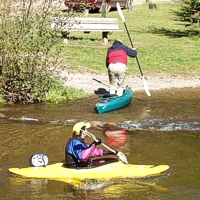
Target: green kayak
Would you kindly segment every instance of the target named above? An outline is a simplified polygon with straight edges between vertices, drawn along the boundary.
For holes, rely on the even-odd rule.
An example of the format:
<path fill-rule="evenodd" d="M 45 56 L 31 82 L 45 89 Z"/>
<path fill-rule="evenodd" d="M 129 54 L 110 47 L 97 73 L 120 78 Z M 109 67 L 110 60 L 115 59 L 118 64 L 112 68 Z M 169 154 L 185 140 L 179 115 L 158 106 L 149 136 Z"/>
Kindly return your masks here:
<path fill-rule="evenodd" d="M 99 114 L 101 114 L 109 111 L 118 109 L 123 107 L 127 105 L 131 102 L 133 96 L 133 92 L 131 88 L 127 87 L 129 88 L 126 88 L 122 96 L 112 95 L 105 95 L 102 97 L 100 99 L 96 104 L 96 108 Z"/>

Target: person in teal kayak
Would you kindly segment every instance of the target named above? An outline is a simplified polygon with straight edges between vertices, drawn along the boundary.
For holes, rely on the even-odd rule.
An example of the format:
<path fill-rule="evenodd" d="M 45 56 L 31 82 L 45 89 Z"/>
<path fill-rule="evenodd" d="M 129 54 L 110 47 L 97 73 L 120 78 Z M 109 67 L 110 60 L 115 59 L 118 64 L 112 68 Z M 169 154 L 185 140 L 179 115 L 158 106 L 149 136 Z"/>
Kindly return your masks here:
<path fill-rule="evenodd" d="M 102 156 L 110 154 L 114 154 L 112 152 L 106 151 L 102 149 L 98 149 L 96 146 L 100 144 L 101 144 L 101 139 L 97 138 L 97 141 L 95 141 L 91 144 L 90 145 L 86 142 L 85 138 L 87 135 L 87 128 L 91 127 L 91 123 L 79 122 L 74 125 L 73 130 L 73 134 L 71 138 L 67 141 L 65 148 L 65 165 L 71 167 L 87 167 L 91 165 L 91 158 Z"/>
<path fill-rule="evenodd" d="M 114 42 L 110 48 L 109 47 L 107 51 L 106 62 L 106 67 L 108 68 L 108 72 L 110 85 L 110 94 L 116 94 L 116 92 L 118 96 L 121 96 L 122 95 L 125 88 L 124 84 L 127 70 L 128 70 L 127 66 L 128 62 L 128 56 L 131 57 L 135 57 L 137 56 L 137 52 L 135 48 L 129 48 L 129 47 L 124 45 L 121 40 L 118 39 L 114 41 Z"/>

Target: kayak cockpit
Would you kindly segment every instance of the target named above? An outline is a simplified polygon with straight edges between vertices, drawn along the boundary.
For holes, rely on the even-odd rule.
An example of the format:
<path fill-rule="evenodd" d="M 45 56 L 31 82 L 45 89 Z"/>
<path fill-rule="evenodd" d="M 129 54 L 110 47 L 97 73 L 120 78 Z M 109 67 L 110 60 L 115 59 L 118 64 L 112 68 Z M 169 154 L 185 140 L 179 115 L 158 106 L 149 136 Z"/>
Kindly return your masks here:
<path fill-rule="evenodd" d="M 93 159 L 86 164 L 81 166 L 82 165 L 78 166 L 75 164 L 65 164 L 64 162 L 63 167 L 67 168 L 76 169 L 89 169 L 99 167 L 107 164 L 114 163 L 120 161 L 116 158 L 112 158 L 108 157 L 110 158 L 106 157 L 108 158 L 99 158 Z"/>

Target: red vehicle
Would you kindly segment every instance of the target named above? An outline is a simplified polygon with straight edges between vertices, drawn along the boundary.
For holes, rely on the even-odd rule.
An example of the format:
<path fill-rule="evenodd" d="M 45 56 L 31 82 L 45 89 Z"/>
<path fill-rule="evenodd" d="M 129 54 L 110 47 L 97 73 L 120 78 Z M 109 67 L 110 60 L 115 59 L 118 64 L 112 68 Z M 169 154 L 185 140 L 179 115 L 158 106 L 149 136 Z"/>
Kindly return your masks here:
<path fill-rule="evenodd" d="M 121 7 L 124 8 L 130 8 L 128 7 L 132 6 L 132 1 L 134 0 L 65 0 L 65 4 L 69 9 L 73 9 L 77 11 L 84 11 L 86 9 L 90 9 L 90 10 L 94 9 L 100 11 L 98 12 L 102 12 L 102 9 L 104 2 L 106 6 L 106 11 L 109 12 L 111 8 L 116 8 L 116 3 L 119 2 Z"/>

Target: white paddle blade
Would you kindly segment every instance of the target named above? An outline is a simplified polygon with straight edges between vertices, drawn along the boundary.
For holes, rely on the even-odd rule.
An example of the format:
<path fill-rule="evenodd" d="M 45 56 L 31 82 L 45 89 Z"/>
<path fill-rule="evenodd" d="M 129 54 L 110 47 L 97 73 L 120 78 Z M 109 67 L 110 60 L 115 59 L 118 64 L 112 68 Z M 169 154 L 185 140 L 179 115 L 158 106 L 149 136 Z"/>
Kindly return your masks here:
<path fill-rule="evenodd" d="M 121 9 L 121 7 L 118 1 L 116 4 L 116 5 L 118 12 L 123 22 L 125 22 L 125 19 Z"/>
<path fill-rule="evenodd" d="M 151 96 L 148 86 L 145 79 L 144 80 L 144 76 L 142 76 L 143 80 L 144 87 L 145 91 L 148 96 Z"/>
<path fill-rule="evenodd" d="M 117 152 L 117 155 L 122 162 L 128 165 L 129 165 L 129 164 L 125 155 L 121 152 Z M 101 144 L 108 149 L 115 154 L 116 154 L 116 151 L 113 149 L 112 149 L 103 143 Z"/>
<path fill-rule="evenodd" d="M 128 165 L 129 165 L 129 164 L 126 157 L 122 152 L 118 152 L 117 155 L 122 162 Z"/>

